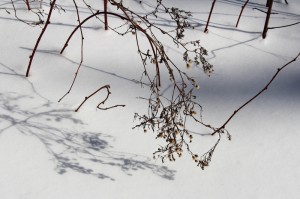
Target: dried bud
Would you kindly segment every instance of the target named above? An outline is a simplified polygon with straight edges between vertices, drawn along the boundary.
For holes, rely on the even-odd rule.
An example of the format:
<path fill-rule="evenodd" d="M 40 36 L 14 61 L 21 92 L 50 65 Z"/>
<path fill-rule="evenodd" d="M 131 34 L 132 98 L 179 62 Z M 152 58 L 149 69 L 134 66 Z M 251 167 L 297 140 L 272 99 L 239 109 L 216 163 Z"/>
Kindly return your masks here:
<path fill-rule="evenodd" d="M 187 63 L 186 66 L 189 70 L 190 69 L 192 65 L 190 64 L 192 63 Z"/>

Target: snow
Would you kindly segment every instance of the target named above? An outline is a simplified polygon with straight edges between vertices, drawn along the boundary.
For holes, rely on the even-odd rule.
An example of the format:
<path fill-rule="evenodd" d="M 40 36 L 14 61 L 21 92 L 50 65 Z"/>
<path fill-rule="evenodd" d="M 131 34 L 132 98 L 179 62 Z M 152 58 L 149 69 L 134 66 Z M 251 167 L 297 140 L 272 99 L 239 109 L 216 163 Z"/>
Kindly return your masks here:
<path fill-rule="evenodd" d="M 296 199 L 300 197 L 300 160 L 299 156 L 300 122 L 300 79 L 299 60 L 291 64 L 279 74 L 268 90 L 247 106 L 226 126 L 233 138 L 230 142 L 224 137 L 216 150 L 210 165 L 203 171 L 193 163 L 190 156 L 186 154 L 175 162 L 164 162 L 152 159 L 152 154 L 159 145 L 152 132 L 143 133 L 143 129 L 131 129 L 137 123 L 133 121 L 134 112 L 147 112 L 147 104 L 137 97 L 148 95 L 148 87 L 141 88 L 138 82 L 143 71 L 141 62 L 138 56 L 134 36 L 128 35 L 122 37 L 111 31 L 103 31 L 103 25 L 94 20 L 85 25 L 84 62 L 81 71 L 72 91 L 61 103 L 56 102 L 69 88 L 80 60 L 80 43 L 79 34 L 72 40 L 63 55 L 58 54 L 66 39 L 76 24 L 76 17 L 71 1 L 61 1 L 68 11 L 60 14 L 56 11 L 35 56 L 29 78 L 24 76 L 31 51 L 42 28 L 33 28 L 16 20 L 13 15 L 0 10 L 0 169 L 0 199 L 7 199 L 123 198 L 249 198 Z M 183 8 L 192 12 L 196 29 L 189 31 L 187 37 L 193 39 L 199 38 L 202 44 L 209 52 L 208 60 L 214 65 L 215 73 L 210 77 L 205 76 L 200 68 L 194 67 L 186 71 L 196 77 L 201 87 L 197 94 L 199 100 L 204 109 L 203 120 L 219 127 L 237 108 L 263 88 L 275 73 L 277 69 L 295 57 L 300 51 L 300 25 L 269 30 L 266 40 L 261 38 L 265 15 L 253 8 L 264 8 L 261 1 L 250 1 L 244 12 L 238 28 L 234 26 L 243 1 L 217 0 L 208 33 L 203 33 L 211 2 L 191 0 L 187 1 L 168 1 L 169 5 Z M 300 21 L 300 1 L 290 0 L 288 5 L 278 1 L 274 1 L 274 10 L 279 13 L 270 19 L 270 27 L 289 24 Z M 90 99 L 77 113 L 73 112 L 86 96 L 105 84 L 110 84 L 112 93 L 106 105 L 127 104 L 125 108 L 120 107 L 105 111 L 96 110 L 97 105 L 105 96 L 104 92 Z M 196 151 L 206 151 L 216 138 L 211 136 L 201 136 L 196 134 L 192 146 Z M 178 64 L 182 63 L 181 56 L 176 47 L 166 40 L 167 50 Z M 142 7 L 134 1 L 125 1 L 132 9 L 146 12 L 154 2 L 148 0 Z M 18 1 L 21 16 L 28 17 L 23 1 Z M 1 1 L 0 7 L 6 7 L 12 13 L 10 1 Z M 120 24 L 118 19 L 110 17 L 109 22 L 114 25 Z M 191 126 L 194 131 L 199 132 L 199 126 Z M 86 11 L 81 18 L 89 15 Z M 115 11 L 111 5 L 109 11 Z"/>

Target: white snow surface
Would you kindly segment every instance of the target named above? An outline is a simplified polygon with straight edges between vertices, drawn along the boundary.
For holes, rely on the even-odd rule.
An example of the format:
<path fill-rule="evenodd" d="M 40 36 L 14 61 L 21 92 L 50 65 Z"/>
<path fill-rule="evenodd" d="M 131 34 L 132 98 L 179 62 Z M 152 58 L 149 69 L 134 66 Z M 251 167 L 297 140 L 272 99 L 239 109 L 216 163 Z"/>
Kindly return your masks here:
<path fill-rule="evenodd" d="M 103 25 L 96 20 L 91 20 L 83 28 L 85 38 L 83 66 L 72 91 L 61 103 L 56 102 L 69 88 L 80 60 L 80 33 L 76 34 L 63 55 L 58 54 L 65 40 L 76 25 L 76 13 L 71 1 L 56 1 L 66 9 L 66 13 L 54 11 L 52 20 L 39 46 L 28 79 L 25 74 L 30 55 L 38 36 L 42 29 L 38 27 L 33 28 L 15 19 L 9 0 L 1 0 L 0 7 L 5 7 L 12 14 L 7 14 L 4 9 L 0 10 L 0 193 L 0 199 L 47 199 L 146 198 L 160 198 L 255 199 L 300 199 L 300 191 L 300 60 L 294 62 L 284 69 L 265 92 L 237 114 L 227 127 L 232 136 L 232 140 L 228 141 L 225 135 L 216 150 L 209 167 L 202 170 L 196 166 L 191 157 L 186 153 L 174 162 L 164 162 L 152 159 L 152 154 L 159 146 L 154 133 L 149 132 L 145 134 L 142 129 L 131 129 L 138 123 L 133 120 L 134 112 L 147 113 L 147 104 L 137 97 L 147 97 L 150 89 L 135 82 L 140 79 L 143 69 L 137 50 L 134 35 L 119 36 L 112 31 L 104 31 Z M 196 28 L 187 32 L 186 40 L 200 39 L 202 44 L 209 52 L 208 61 L 214 65 L 215 72 L 208 78 L 200 68 L 194 67 L 186 72 L 196 77 L 201 87 L 197 94 L 200 104 L 204 107 L 203 120 L 215 126 L 221 126 L 236 109 L 262 89 L 275 73 L 277 69 L 294 58 L 300 51 L 300 24 L 284 28 L 268 30 L 267 39 L 262 39 L 261 34 L 265 18 L 265 14 L 253 8 L 265 9 L 265 1 L 251 0 L 245 9 L 238 28 L 234 28 L 237 18 L 244 1 L 232 0 L 218 0 L 211 19 L 208 33 L 203 33 L 212 0 L 164 0 L 168 5 L 177 7 L 193 12 L 192 22 Z M 282 1 L 274 1 L 274 13 L 270 21 L 270 27 L 292 24 L 300 21 L 300 2 L 296 0 L 288 0 L 288 6 Z M 110 84 L 112 93 L 105 105 L 126 104 L 124 108 L 120 107 L 106 111 L 96 110 L 97 104 L 106 96 L 102 92 L 93 97 L 76 113 L 74 111 L 84 98 L 105 84 Z M 210 133 L 199 125 L 189 127 L 196 132 L 192 147 L 194 151 L 205 152 L 217 138 L 212 136 L 201 136 L 200 133 Z M 147 13 L 156 2 L 147 0 L 140 4 L 132 0 L 128 0 L 123 2 L 138 12 Z M 185 70 L 180 50 L 169 41 L 163 40 L 168 47 L 167 51 L 177 64 Z M 29 14 L 23 1 L 15 1 L 20 16 L 26 18 Z M 112 27 L 120 25 L 120 20 L 114 17 L 109 17 L 109 22 Z M 169 28 L 173 25 L 159 18 L 155 21 Z M 168 76 L 163 74 L 163 87 L 166 89 Z M 89 15 L 86 9 L 81 9 L 83 18 Z M 117 12 L 113 6 L 109 6 L 110 11 Z M 102 1 L 92 3 L 98 4 L 101 10 Z M 146 48 L 147 42 L 140 44 Z M 45 11 L 50 8 L 44 5 Z"/>

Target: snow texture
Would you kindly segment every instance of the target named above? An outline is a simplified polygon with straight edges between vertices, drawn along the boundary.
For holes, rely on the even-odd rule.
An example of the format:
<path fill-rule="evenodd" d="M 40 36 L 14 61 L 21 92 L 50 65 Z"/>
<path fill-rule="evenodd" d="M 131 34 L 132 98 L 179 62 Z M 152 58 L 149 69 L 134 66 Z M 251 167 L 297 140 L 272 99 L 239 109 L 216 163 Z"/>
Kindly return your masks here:
<path fill-rule="evenodd" d="M 66 13 L 53 12 L 53 17 L 35 56 L 29 78 L 25 78 L 26 67 L 32 50 L 41 28 L 33 28 L 15 19 L 9 0 L 2 0 L 0 4 L 1 8 L 6 8 L 11 14 L 0 8 L 0 198 L 5 199 L 46 199 L 143 198 L 185 198 L 230 199 L 235 198 L 252 199 L 281 198 L 300 199 L 300 144 L 300 60 L 293 63 L 280 73 L 268 90 L 246 107 L 226 126 L 232 136 L 232 141 L 223 139 L 216 151 L 209 167 L 203 171 L 193 163 L 190 156 L 186 154 L 175 162 L 162 163 L 152 159 L 152 154 L 159 146 L 152 132 L 145 134 L 142 129 L 132 130 L 134 112 L 147 112 L 147 104 L 136 97 L 146 96 L 149 91 L 147 87 L 142 88 L 137 82 L 143 71 L 142 65 L 137 52 L 134 36 L 128 35 L 121 37 L 110 30 L 104 32 L 103 25 L 96 20 L 92 20 L 83 27 L 85 37 L 83 66 L 72 91 L 61 103 L 56 102 L 69 88 L 80 60 L 80 38 L 78 32 L 63 55 L 59 54 L 64 42 L 76 24 L 76 13 L 71 1 L 57 1 L 66 8 Z M 254 95 L 270 80 L 278 68 L 294 58 L 300 51 L 300 24 L 284 28 L 269 30 L 266 40 L 261 37 L 265 14 L 253 8 L 266 9 L 262 1 L 250 1 L 245 9 L 238 28 L 234 27 L 243 1 L 233 0 L 223 0 L 217 1 L 211 20 L 208 34 L 203 32 L 212 1 L 186 0 L 172 0 L 165 3 L 193 12 L 192 23 L 196 28 L 187 32 L 187 39 L 200 39 L 202 44 L 209 52 L 208 61 L 214 65 L 215 72 L 208 78 L 200 68 L 194 67 L 186 72 L 196 77 L 201 87 L 197 94 L 199 101 L 204 108 L 203 117 L 206 122 L 219 127 L 237 108 Z M 282 1 L 274 1 L 274 13 L 270 21 L 270 27 L 285 25 L 300 21 L 300 2 L 296 0 L 288 0 L 288 6 Z M 75 109 L 87 95 L 106 84 L 110 84 L 112 93 L 106 105 L 127 104 L 125 108 L 120 107 L 105 111 L 96 110 L 96 105 L 106 95 L 102 93 L 91 99 L 75 114 Z M 191 126 L 196 133 L 192 146 L 195 151 L 206 151 L 216 137 L 200 135 L 199 126 Z M 131 9 L 146 13 L 154 7 L 155 1 L 147 0 L 140 4 L 133 0 L 124 1 Z M 166 41 L 167 51 L 177 63 L 182 65 L 182 57 L 171 41 Z M 20 17 L 29 17 L 24 1 L 15 1 Z M 159 17 L 156 22 L 170 29 L 174 25 Z M 109 21 L 112 26 L 120 25 L 119 19 L 110 16 Z M 87 10 L 82 8 L 82 18 L 89 15 Z M 110 5 L 109 10 L 113 12 L 115 8 Z"/>

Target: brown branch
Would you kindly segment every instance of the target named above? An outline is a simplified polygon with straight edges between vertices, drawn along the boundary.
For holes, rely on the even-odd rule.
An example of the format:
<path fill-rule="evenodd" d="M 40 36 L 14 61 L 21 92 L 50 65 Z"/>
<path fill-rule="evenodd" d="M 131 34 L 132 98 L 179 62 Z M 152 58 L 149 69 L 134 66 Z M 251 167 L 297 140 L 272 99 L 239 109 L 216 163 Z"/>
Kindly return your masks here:
<path fill-rule="evenodd" d="M 217 134 L 215 133 L 220 133 L 221 130 L 224 129 L 231 119 L 242 109 L 247 105 L 250 103 L 264 92 L 268 89 L 269 86 L 274 80 L 281 71 L 293 62 L 295 62 L 300 55 L 300 51 L 299 54 L 292 60 L 287 63 L 281 67 L 277 69 L 277 71 L 273 76 L 271 79 L 263 89 L 261 90 L 254 96 L 246 102 L 236 110 L 233 113 L 226 121 L 223 125 L 212 133 L 212 135 Z"/>
<path fill-rule="evenodd" d="M 65 43 L 63 48 L 62 49 L 60 53 L 61 54 L 63 53 L 66 47 L 67 47 L 70 40 L 74 34 L 78 29 L 79 27 L 83 27 L 81 26 L 90 19 L 96 16 L 101 14 L 105 14 L 105 12 L 103 12 L 97 11 L 97 12 L 91 15 L 85 19 L 78 25 L 76 27 L 72 32 Z M 107 12 L 107 14 L 116 16 L 124 20 L 127 20 L 127 18 L 115 13 Z"/>
<path fill-rule="evenodd" d="M 151 38 L 146 32 L 145 30 L 144 30 L 133 21 L 129 18 L 129 16 L 124 17 L 120 15 L 113 13 L 101 12 L 97 11 L 97 12 L 91 15 L 81 22 L 80 21 L 79 17 L 78 8 L 75 2 L 74 1 L 77 12 L 78 20 L 79 24 L 77 26 L 70 35 L 61 51 L 61 54 L 68 45 L 68 43 L 76 31 L 79 29 L 81 30 L 82 39 L 81 52 L 81 60 L 78 67 L 71 85 L 69 89 L 59 100 L 59 102 L 66 96 L 70 93 L 71 89 L 72 89 L 77 77 L 78 73 L 83 61 L 83 42 L 82 25 L 87 21 L 95 16 L 99 15 L 100 14 L 109 14 L 117 16 L 124 20 L 130 21 L 131 23 L 135 25 L 137 29 L 144 33 L 147 37 L 152 48 L 154 55 L 155 53 L 155 51 L 153 46 L 153 42 Z M 158 85 L 160 85 L 160 74 L 158 64 L 156 60 L 156 68 L 158 81 Z M 107 108 L 100 108 L 100 105 L 103 103 L 101 103 L 96 107 L 102 110 L 105 110 L 116 107 L 116 106 L 111 107 Z M 102 102 L 104 103 L 107 99 Z M 156 59 L 156 54 L 155 57 Z"/>
<path fill-rule="evenodd" d="M 205 30 L 204 28 L 204 32 L 208 32 L 208 26 L 210 21 L 211 15 L 213 11 L 213 10 L 216 0 L 213 0 L 211 8 L 208 19 L 206 25 Z"/>
<path fill-rule="evenodd" d="M 84 101 L 83 101 L 75 111 L 76 112 L 78 112 L 82 105 L 90 98 L 97 93 L 103 89 L 106 89 L 107 93 L 107 95 L 105 99 L 101 102 L 98 104 L 97 108 L 101 110 L 105 110 L 113 108 L 120 106 L 124 107 L 126 105 L 116 105 L 106 108 L 100 108 L 100 105 L 105 103 L 111 93 L 109 89 L 110 89 L 110 85 L 105 85 L 98 89 L 90 95 L 85 97 Z"/>
<path fill-rule="evenodd" d="M 237 28 L 239 23 L 239 22 L 244 9 L 249 1 L 250 0 L 247 0 L 243 6 L 242 7 L 237 21 L 236 26 Z"/>
<path fill-rule="evenodd" d="M 126 13 L 124 10 L 122 10 L 126 16 L 127 17 L 125 17 L 121 15 L 109 12 L 102 12 L 98 11 L 88 17 L 76 26 L 75 28 L 70 35 L 65 43 L 65 44 L 60 53 L 61 54 L 63 53 L 66 47 L 67 47 L 70 40 L 76 31 L 86 22 L 90 19 L 98 15 L 103 14 L 108 14 L 116 16 L 121 18 L 121 19 L 129 21 L 138 30 L 145 34 L 150 44 L 153 51 L 154 55 L 156 54 L 154 48 L 153 44 L 155 43 L 152 38 L 148 35 L 146 31 L 140 27 L 140 26 L 130 19 L 130 18 Z M 158 83 L 159 87 L 161 83 L 160 78 L 160 73 L 158 63 L 156 59 L 156 69 L 158 81 Z M 61 100 L 61 99 L 59 100 L 60 102 Z M 157 57 L 156 55 L 155 58 Z M 66 95 L 68 94 L 67 92 Z"/>
<path fill-rule="evenodd" d="M 29 63 L 27 68 L 26 77 L 28 77 L 32 62 L 38 46 L 41 40 L 41 39 L 47 28 L 50 23 L 50 20 L 52 12 L 53 11 L 56 0 L 53 0 L 51 4 L 50 2 L 50 8 L 47 19 L 45 25 L 42 30 L 42 31 L 39 36 L 33 50 L 31 55 L 28 57 L 30 58 Z"/>
<path fill-rule="evenodd" d="M 97 105 L 97 108 L 101 110 L 106 110 L 117 107 L 122 106 L 120 107 L 125 107 L 125 105 L 116 105 L 109 107 L 104 107 L 106 108 L 99 107 L 103 104 L 104 106 L 104 104 L 107 100 L 109 96 L 111 93 L 109 90 L 109 87 L 105 89 L 107 89 L 107 95 L 105 99 Z"/>
<path fill-rule="evenodd" d="M 268 10 L 266 18 L 264 27 L 262 35 L 263 39 L 265 39 L 267 35 L 268 27 L 269 22 L 272 9 L 273 1 L 274 0 L 268 0 L 267 7 L 268 5 Z"/>
<path fill-rule="evenodd" d="M 30 10 L 31 10 L 29 2 L 29 0 L 26 0 L 27 9 Z"/>
<path fill-rule="evenodd" d="M 144 33 L 146 36 L 149 42 L 152 49 L 155 60 L 156 69 L 157 77 L 157 82 L 158 86 L 161 86 L 161 82 L 160 73 L 158 61 L 157 59 L 158 59 L 157 53 L 155 51 L 151 38 L 148 34 Z"/>
<path fill-rule="evenodd" d="M 104 0 L 104 18 L 105 26 L 105 30 L 108 30 L 108 21 L 107 12 L 108 0 Z"/>

